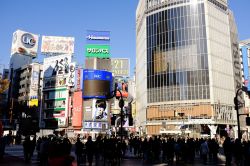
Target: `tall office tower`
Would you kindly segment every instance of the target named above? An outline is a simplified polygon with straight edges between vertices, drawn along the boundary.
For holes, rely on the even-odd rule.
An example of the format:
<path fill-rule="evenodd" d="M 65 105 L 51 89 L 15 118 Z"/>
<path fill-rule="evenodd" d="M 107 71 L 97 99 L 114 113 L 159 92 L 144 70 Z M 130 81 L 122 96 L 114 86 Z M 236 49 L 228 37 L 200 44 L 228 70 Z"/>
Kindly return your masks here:
<path fill-rule="evenodd" d="M 235 94 L 237 83 L 234 77 L 237 68 L 233 64 L 233 60 L 240 60 L 237 52 L 233 57 L 233 51 L 238 51 L 238 49 L 233 49 L 233 43 L 237 45 L 237 32 L 232 13 L 228 8 L 227 0 L 140 0 L 136 12 L 136 75 L 137 117 L 137 125 L 141 126 L 149 134 L 181 134 L 195 137 L 199 137 L 203 135 L 209 135 L 213 138 L 216 134 L 223 135 L 232 135 L 236 133 L 236 114 L 233 101 Z"/>

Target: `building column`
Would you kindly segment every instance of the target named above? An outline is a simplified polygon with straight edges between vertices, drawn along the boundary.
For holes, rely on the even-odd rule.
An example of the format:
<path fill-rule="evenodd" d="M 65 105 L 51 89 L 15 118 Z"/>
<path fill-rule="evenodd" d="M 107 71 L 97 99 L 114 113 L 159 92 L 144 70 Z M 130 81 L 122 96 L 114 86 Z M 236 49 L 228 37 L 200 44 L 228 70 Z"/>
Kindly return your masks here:
<path fill-rule="evenodd" d="M 210 129 L 210 133 L 211 139 L 215 137 L 218 126 L 212 125 L 208 125 L 209 129 Z"/>

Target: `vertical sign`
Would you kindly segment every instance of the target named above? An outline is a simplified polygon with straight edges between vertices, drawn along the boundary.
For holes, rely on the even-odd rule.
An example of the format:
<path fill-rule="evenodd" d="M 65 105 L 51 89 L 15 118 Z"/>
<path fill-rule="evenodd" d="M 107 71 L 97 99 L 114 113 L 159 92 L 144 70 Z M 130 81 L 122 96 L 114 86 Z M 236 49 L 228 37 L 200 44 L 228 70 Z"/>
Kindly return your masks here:
<path fill-rule="evenodd" d="M 72 126 L 77 127 L 81 127 L 82 125 L 82 118 L 83 114 L 82 107 L 82 92 L 80 91 L 76 91 L 78 92 L 74 92 L 73 101 L 74 101 L 73 104 L 73 111 L 72 122 Z"/>

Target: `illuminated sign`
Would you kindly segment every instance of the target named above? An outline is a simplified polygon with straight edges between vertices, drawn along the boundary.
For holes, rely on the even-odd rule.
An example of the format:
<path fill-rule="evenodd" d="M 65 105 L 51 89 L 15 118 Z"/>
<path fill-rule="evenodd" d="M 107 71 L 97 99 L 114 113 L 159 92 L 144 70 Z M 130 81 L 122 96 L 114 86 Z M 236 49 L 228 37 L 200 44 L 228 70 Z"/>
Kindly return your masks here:
<path fill-rule="evenodd" d="M 108 31 L 98 31 L 88 30 L 86 34 L 86 43 L 89 44 L 98 44 L 105 45 L 110 43 L 110 32 Z"/>
<path fill-rule="evenodd" d="M 110 72 L 99 70 L 84 70 L 83 73 L 83 98 L 87 99 L 96 98 L 106 98 L 106 94 L 107 95 L 111 92 L 112 88 L 112 73 Z"/>
<path fill-rule="evenodd" d="M 86 57 L 94 57 L 105 58 L 109 58 L 110 54 L 110 46 L 108 45 L 86 45 L 86 51 L 85 53 Z"/>

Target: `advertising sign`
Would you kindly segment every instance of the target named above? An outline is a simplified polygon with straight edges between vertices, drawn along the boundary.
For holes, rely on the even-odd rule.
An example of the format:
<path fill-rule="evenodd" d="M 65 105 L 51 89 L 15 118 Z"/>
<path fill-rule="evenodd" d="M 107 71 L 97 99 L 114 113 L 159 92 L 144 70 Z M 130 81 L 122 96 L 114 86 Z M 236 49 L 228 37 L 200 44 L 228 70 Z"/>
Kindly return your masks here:
<path fill-rule="evenodd" d="M 127 58 L 113 58 L 111 59 L 112 73 L 115 75 L 113 76 L 117 76 L 128 77 L 129 75 L 129 68 L 130 70 L 129 59 Z"/>
<path fill-rule="evenodd" d="M 107 71 L 97 70 L 92 70 L 85 69 L 87 70 L 83 70 L 83 97 L 84 99 L 99 98 L 106 98 L 106 97 L 112 90 L 112 73 Z"/>
<path fill-rule="evenodd" d="M 37 71 L 33 71 L 32 74 L 31 84 L 31 88 L 36 89 L 37 89 L 39 80 L 39 72 Z"/>
<path fill-rule="evenodd" d="M 70 63 L 69 68 L 69 74 L 67 78 L 67 85 L 70 86 L 75 86 L 75 62 L 71 62 L 73 63 Z"/>
<path fill-rule="evenodd" d="M 59 55 L 61 56 L 56 56 L 45 58 L 44 59 L 43 70 L 44 74 L 44 78 L 49 77 L 62 75 L 64 76 L 68 74 L 69 74 L 69 65 L 71 61 L 71 55 Z"/>
<path fill-rule="evenodd" d="M 86 121 L 88 122 L 84 122 L 84 128 L 87 129 L 100 129 L 98 130 L 103 129 L 108 129 L 108 123 L 106 122 L 98 122 Z"/>
<path fill-rule="evenodd" d="M 60 127 L 64 127 L 66 124 L 66 117 L 60 117 L 56 118 L 58 121 L 58 126 Z"/>
<path fill-rule="evenodd" d="M 17 30 L 17 31 L 13 33 L 12 45 L 11 50 L 11 55 L 15 54 L 19 54 L 29 56 L 35 58 L 37 56 L 38 44 L 38 40 L 39 36 L 31 33 L 19 30 Z"/>
<path fill-rule="evenodd" d="M 86 48 L 85 53 L 86 57 L 92 57 L 105 58 L 109 58 L 110 56 L 110 46 L 108 45 L 86 45 Z"/>
<path fill-rule="evenodd" d="M 79 91 L 82 89 L 82 83 L 81 85 L 82 75 L 82 69 L 78 68 L 80 69 L 77 69 L 76 80 L 76 90 Z"/>
<path fill-rule="evenodd" d="M 76 127 L 80 127 L 82 126 L 83 110 L 82 105 L 83 107 L 82 102 L 83 102 L 82 99 L 82 92 L 80 91 L 76 91 L 78 92 L 74 92 L 73 99 L 73 111 L 72 122 L 72 126 Z"/>
<path fill-rule="evenodd" d="M 42 36 L 41 52 L 46 54 L 47 53 L 58 53 L 69 54 L 73 54 L 74 52 L 74 38 L 72 37 L 68 37 L 50 36 Z"/>
<path fill-rule="evenodd" d="M 250 91 L 249 73 L 248 64 L 248 48 L 246 47 L 241 47 L 242 53 L 243 68 L 244 76 L 244 83 L 247 88 L 247 91 Z"/>
<path fill-rule="evenodd" d="M 38 99 L 32 99 L 30 100 L 29 101 L 29 105 L 30 107 L 34 106 L 38 107 Z"/>
<path fill-rule="evenodd" d="M 110 31 L 98 31 L 88 30 L 86 36 L 86 43 L 89 44 L 103 44 L 105 45 L 110 44 Z"/>
<path fill-rule="evenodd" d="M 115 77 L 115 87 L 121 91 L 122 95 L 122 97 L 127 98 L 128 96 L 128 79 L 125 77 Z M 117 97 L 121 97 L 121 93 L 120 95 L 119 91 L 117 91 L 116 94 Z"/>

